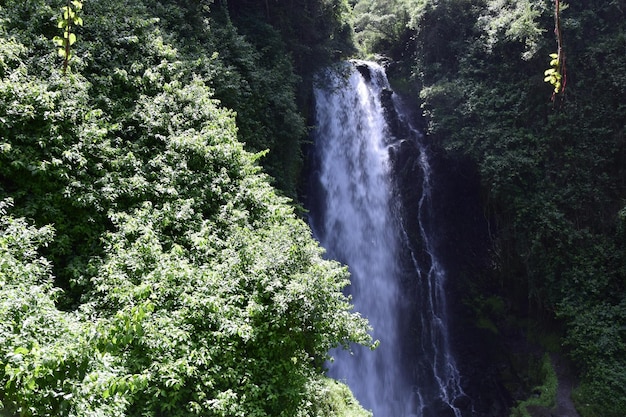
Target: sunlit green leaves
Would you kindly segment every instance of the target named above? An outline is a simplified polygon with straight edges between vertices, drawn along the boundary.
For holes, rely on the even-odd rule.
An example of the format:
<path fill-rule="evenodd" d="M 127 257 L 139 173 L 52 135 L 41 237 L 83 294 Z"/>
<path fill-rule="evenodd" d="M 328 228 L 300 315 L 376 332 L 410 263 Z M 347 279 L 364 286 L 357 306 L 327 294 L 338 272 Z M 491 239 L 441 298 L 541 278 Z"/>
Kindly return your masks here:
<path fill-rule="evenodd" d="M 102 402 L 94 392 L 92 384 L 101 379 L 83 379 L 96 373 L 102 377 L 114 371 L 95 351 L 95 330 L 91 321 L 80 320 L 75 314 L 58 311 L 55 305 L 58 289 L 53 288 L 49 263 L 37 253 L 38 248 L 53 240 L 51 227 L 37 229 L 28 225 L 24 219 L 14 218 L 6 213 L 6 202 L 0 202 L 0 384 L 3 394 L 3 411 L 27 416 L 48 415 L 87 415 L 80 412 L 120 413 L 121 409 L 117 401 Z"/>
<path fill-rule="evenodd" d="M 545 2 L 530 0 L 515 1 L 507 0 L 489 0 L 486 9 L 479 18 L 478 23 L 484 31 L 485 43 L 487 50 L 491 51 L 497 43 L 515 41 L 522 42 L 524 46 L 523 59 L 531 59 L 539 48 L 540 37 L 546 31 L 538 22 L 543 12 L 547 10 Z"/>
<path fill-rule="evenodd" d="M 75 44 L 77 39 L 73 26 L 83 26 L 83 19 L 77 13 L 82 10 L 82 2 L 75 0 L 70 1 L 68 0 L 67 5 L 62 8 L 61 18 L 59 18 L 57 26 L 59 29 L 63 29 L 63 37 L 57 36 L 53 37 L 53 42 L 60 47 L 58 50 L 58 54 L 63 60 L 63 73 L 68 69 L 68 63 L 72 56 L 70 49 L 71 46 Z"/>
<path fill-rule="evenodd" d="M 562 66 L 560 60 L 559 54 L 553 52 L 550 56 L 550 65 L 552 67 L 544 71 L 545 76 L 544 81 L 549 83 L 553 85 L 555 94 L 561 92 L 563 75 L 562 74 Z"/>
<path fill-rule="evenodd" d="M 353 25 L 355 33 L 355 39 L 361 48 L 361 52 L 366 54 L 377 53 L 384 53 L 391 48 L 408 32 L 408 22 L 410 18 L 408 1 L 404 0 L 383 1 L 377 0 L 360 0 L 355 3 L 353 11 Z"/>

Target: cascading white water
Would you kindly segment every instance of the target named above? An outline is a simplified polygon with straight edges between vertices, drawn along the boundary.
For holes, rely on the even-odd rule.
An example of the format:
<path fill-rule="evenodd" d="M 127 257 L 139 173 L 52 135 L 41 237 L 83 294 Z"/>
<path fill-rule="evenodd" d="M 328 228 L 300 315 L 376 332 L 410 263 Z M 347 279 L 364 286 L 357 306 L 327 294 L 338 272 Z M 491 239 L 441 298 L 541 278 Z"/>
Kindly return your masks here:
<path fill-rule="evenodd" d="M 311 211 L 311 223 L 315 233 L 330 257 L 347 264 L 352 275 L 352 284 L 349 290 L 356 310 L 368 318 L 374 329 L 373 336 L 381 342 L 375 352 L 355 345 L 351 353 L 339 350 L 331 352 L 335 359 L 329 366 L 329 374 L 337 379 L 345 380 L 363 406 L 373 411 L 374 417 L 418 417 L 461 416 L 461 411 L 453 404 L 462 394 L 459 375 L 449 349 L 444 288 L 445 273 L 436 256 L 431 237 L 434 232 L 427 220 L 431 190 L 430 169 L 427 153 L 423 149 L 419 161 L 423 173 L 418 213 L 411 214 L 419 217 L 420 254 L 411 242 L 401 220 L 390 150 L 398 146 L 399 140 L 420 140 L 419 133 L 406 124 L 410 138 L 396 138 L 392 134 L 381 97 L 392 94 L 383 68 L 373 63 L 359 61 L 348 64 L 342 71 L 328 71 L 315 90 L 316 118 L 315 148 L 317 156 L 316 181 L 318 185 L 318 199 Z M 425 264 L 417 259 L 427 259 Z"/>
<path fill-rule="evenodd" d="M 411 391 L 401 378 L 403 364 L 395 360 L 399 344 L 397 307 L 402 301 L 399 286 L 395 279 L 398 275 L 396 255 L 400 241 L 396 223 L 392 213 L 392 192 L 387 144 L 386 124 L 377 92 L 385 87 L 383 77 L 373 77 L 368 84 L 356 70 L 346 80 L 339 75 L 328 74 L 326 80 L 331 84 L 315 91 L 317 114 L 316 146 L 321 160 L 319 179 L 325 193 L 324 224 L 318 229 L 323 236 L 322 243 L 330 256 L 347 264 L 352 274 L 351 293 L 356 310 L 366 315 L 374 329 L 373 335 L 382 342 L 375 352 L 355 348 L 354 359 L 344 352 L 334 352 L 336 360 L 330 370 L 337 379 L 346 379 L 358 399 L 378 417 L 409 415 Z"/>

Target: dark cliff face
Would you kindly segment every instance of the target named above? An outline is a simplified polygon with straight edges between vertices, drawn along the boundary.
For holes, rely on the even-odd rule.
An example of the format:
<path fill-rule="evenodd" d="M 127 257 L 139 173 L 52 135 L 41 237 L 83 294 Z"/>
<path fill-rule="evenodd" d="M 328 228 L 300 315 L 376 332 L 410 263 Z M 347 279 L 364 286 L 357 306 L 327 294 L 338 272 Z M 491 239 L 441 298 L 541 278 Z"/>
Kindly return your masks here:
<path fill-rule="evenodd" d="M 501 335 L 481 326 L 474 307 L 473 281 L 476 277 L 491 273 L 489 250 L 489 220 L 482 209 L 479 177 L 474 166 L 470 161 L 449 155 L 440 150 L 432 150 L 433 181 L 437 190 L 433 197 L 433 220 L 439 233 L 439 249 L 448 274 L 447 289 L 450 313 L 450 330 L 452 349 L 457 356 L 458 365 L 464 380 L 463 388 L 471 399 L 475 417 L 496 417 L 508 415 L 508 408 L 513 405 L 511 396 L 504 385 L 503 376 L 511 373 L 507 350 Z"/>
<path fill-rule="evenodd" d="M 447 274 L 446 289 L 449 312 L 449 327 L 451 347 L 462 377 L 462 386 L 468 398 L 456 405 L 465 416 L 482 417 L 499 417 L 507 415 L 513 400 L 502 382 L 502 369 L 510 366 L 500 337 L 489 330 L 478 328 L 474 310 L 467 306 L 472 275 L 489 273 L 489 222 L 483 211 L 480 198 L 480 184 L 478 175 L 473 164 L 468 160 L 454 157 L 428 142 L 429 138 L 415 137 L 415 132 L 410 131 L 405 121 L 400 120 L 392 102 L 392 91 L 383 93 L 382 101 L 385 107 L 389 125 L 397 144 L 391 151 L 395 178 L 395 187 L 400 203 L 402 220 L 411 246 L 415 248 L 420 263 L 430 262 L 424 251 L 418 219 L 419 204 L 423 191 L 423 173 L 419 161 L 422 152 L 428 152 L 431 169 L 431 178 L 432 191 L 429 214 L 423 221 L 427 222 L 426 227 L 434 231 L 434 245 Z M 407 108 L 408 117 L 416 118 Z M 441 409 L 436 415 L 446 415 Z M 419 120 L 414 125 L 420 125 Z"/>

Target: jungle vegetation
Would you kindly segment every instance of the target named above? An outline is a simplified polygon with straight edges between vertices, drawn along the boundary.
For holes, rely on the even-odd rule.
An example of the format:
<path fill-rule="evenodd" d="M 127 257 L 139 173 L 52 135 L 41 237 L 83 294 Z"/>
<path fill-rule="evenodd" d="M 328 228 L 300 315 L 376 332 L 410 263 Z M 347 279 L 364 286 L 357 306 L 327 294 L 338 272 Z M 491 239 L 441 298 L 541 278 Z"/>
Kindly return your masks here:
<path fill-rule="evenodd" d="M 0 414 L 22 416 L 365 416 L 347 388 L 323 376 L 329 348 L 352 342 L 370 344 L 367 322 L 354 312 L 342 290 L 348 282 L 347 268 L 322 258 L 322 251 L 293 205 L 301 157 L 300 144 L 307 132 L 297 99 L 304 94 L 294 67 L 310 60 L 324 65 L 339 46 L 318 39 L 341 38 L 344 28 L 339 1 L 300 1 L 301 20 L 270 25 L 263 16 L 243 15 L 252 6 L 230 2 L 154 0 L 122 1 L 7 0 L 0 3 Z M 284 41 L 294 29 L 314 38 Z M 233 17 L 254 21 L 240 32 Z M 277 19 L 289 12 L 273 5 L 270 11 Z"/>
<path fill-rule="evenodd" d="M 494 308 L 480 312 L 495 332 L 510 326 L 522 326 L 530 337 L 556 335 L 558 342 L 548 347 L 572 359 L 580 380 L 574 398 L 583 417 L 620 417 L 626 414 L 626 77 L 626 8 L 621 0 L 580 0 L 560 5 L 560 36 L 555 36 L 555 2 L 547 0 L 262 0 L 138 0 L 130 1 L 0 0 L 0 410 L 9 415 L 124 416 L 366 416 L 345 387 L 325 378 L 323 366 L 330 347 L 355 342 L 369 344 L 368 327 L 341 292 L 350 279 L 345 268 L 326 259 L 296 210 L 310 115 L 312 74 L 326 65 L 358 54 L 386 61 L 394 87 L 423 111 L 425 134 L 452 159 L 469 160 L 479 174 L 483 213 L 490 226 L 489 268 L 468 278 L 464 285 L 469 305 L 487 297 Z M 543 79 L 556 67 L 563 78 L 559 89 Z M 564 60 L 553 63 L 560 41 Z"/>

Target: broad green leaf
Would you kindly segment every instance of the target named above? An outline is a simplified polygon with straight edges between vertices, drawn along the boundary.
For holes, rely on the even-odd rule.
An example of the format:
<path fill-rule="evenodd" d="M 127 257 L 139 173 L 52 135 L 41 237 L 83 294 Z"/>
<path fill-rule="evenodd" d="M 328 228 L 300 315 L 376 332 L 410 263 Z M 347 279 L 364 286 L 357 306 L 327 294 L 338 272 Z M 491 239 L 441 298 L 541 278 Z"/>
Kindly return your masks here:
<path fill-rule="evenodd" d="M 34 378 L 32 378 L 27 381 L 26 386 L 27 389 L 32 390 L 37 386 L 36 382 Z"/>

